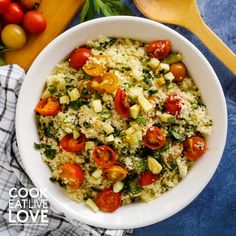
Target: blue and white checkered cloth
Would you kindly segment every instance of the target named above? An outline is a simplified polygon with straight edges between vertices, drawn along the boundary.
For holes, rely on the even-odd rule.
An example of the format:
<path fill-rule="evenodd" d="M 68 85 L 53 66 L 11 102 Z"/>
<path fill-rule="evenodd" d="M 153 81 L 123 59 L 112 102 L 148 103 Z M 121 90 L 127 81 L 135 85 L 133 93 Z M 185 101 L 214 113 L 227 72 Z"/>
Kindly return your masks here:
<path fill-rule="evenodd" d="M 64 214 L 56 212 L 50 208 L 47 216 L 49 220 L 47 225 L 37 224 L 31 224 L 13 225 L 9 224 L 9 191 L 12 187 L 18 189 L 23 188 L 30 189 L 34 187 L 31 181 L 25 172 L 21 160 L 17 145 L 15 134 L 15 112 L 18 95 L 25 73 L 18 65 L 0 66 L 0 213 L 0 236 L 16 235 L 25 236 L 34 236 L 39 235 L 56 236 L 60 235 L 65 236 L 88 236 L 86 235 L 95 236 L 103 235 L 106 236 L 128 236 L 132 234 L 132 230 L 113 230 L 98 228 L 81 223 L 81 222 L 66 218 Z M 18 209 L 17 208 L 12 212 L 13 218 L 16 217 Z M 23 200 L 18 198 L 11 199 L 14 201 Z"/>

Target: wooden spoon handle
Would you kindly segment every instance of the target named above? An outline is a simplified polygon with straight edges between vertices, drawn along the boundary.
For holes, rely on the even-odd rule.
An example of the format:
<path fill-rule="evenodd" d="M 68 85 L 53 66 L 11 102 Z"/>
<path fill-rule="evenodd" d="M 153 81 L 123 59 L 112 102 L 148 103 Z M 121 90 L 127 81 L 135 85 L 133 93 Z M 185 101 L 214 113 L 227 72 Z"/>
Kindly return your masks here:
<path fill-rule="evenodd" d="M 236 75 L 236 56 L 223 42 L 210 28 L 206 25 L 199 14 L 199 15 L 194 15 L 197 17 L 193 17 L 192 20 L 187 23 L 186 28 L 187 28 L 191 31 L 198 36 L 198 37 L 215 55 L 226 66 L 230 70 L 231 70 L 234 75 Z"/>

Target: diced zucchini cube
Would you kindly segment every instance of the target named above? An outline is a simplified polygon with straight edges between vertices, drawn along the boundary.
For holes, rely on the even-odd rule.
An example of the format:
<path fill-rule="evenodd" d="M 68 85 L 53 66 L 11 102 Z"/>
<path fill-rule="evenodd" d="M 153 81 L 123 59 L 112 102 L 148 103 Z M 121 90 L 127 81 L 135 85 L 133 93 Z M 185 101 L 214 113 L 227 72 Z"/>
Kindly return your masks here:
<path fill-rule="evenodd" d="M 129 136 L 135 132 L 135 129 L 132 127 L 128 128 L 125 132 L 127 137 L 128 136 Z"/>
<path fill-rule="evenodd" d="M 143 88 L 139 87 L 130 87 L 128 91 L 128 95 L 132 98 L 134 99 L 137 98 L 141 93 L 142 95 Z"/>
<path fill-rule="evenodd" d="M 138 101 L 140 105 L 144 111 L 146 113 L 147 113 L 153 109 L 153 107 L 151 103 L 145 98 L 143 94 L 142 94 L 138 96 Z"/>
<path fill-rule="evenodd" d="M 113 191 L 116 193 L 120 192 L 124 187 L 124 183 L 120 181 L 116 182 L 113 186 Z"/>
<path fill-rule="evenodd" d="M 165 73 L 167 73 L 170 69 L 170 68 L 169 64 L 164 63 L 160 63 L 157 69 L 156 73 L 159 74 L 160 72 L 164 74 Z"/>
<path fill-rule="evenodd" d="M 96 147 L 95 142 L 91 141 L 89 141 L 85 143 L 85 149 L 86 151 L 94 149 Z"/>
<path fill-rule="evenodd" d="M 98 212 L 99 210 L 99 209 L 95 203 L 91 198 L 88 198 L 85 202 L 87 206 L 89 206 L 94 212 Z"/>
<path fill-rule="evenodd" d="M 73 138 L 76 139 L 80 136 L 80 132 L 76 129 L 73 129 Z"/>
<path fill-rule="evenodd" d="M 97 169 L 90 175 L 96 179 L 99 179 L 102 175 L 103 172 L 102 169 Z"/>
<path fill-rule="evenodd" d="M 175 116 L 172 115 L 167 113 L 164 113 L 160 115 L 160 119 L 162 122 L 169 123 L 174 123 L 175 121 Z"/>
<path fill-rule="evenodd" d="M 148 163 L 148 167 L 150 171 L 154 174 L 159 174 L 161 172 L 162 168 L 161 164 L 154 158 L 150 156 L 149 155 L 147 159 Z"/>
<path fill-rule="evenodd" d="M 114 136 L 112 134 L 108 136 L 104 139 L 108 142 L 113 142 L 114 140 Z"/>
<path fill-rule="evenodd" d="M 77 100 L 80 96 L 79 90 L 76 88 L 72 89 L 74 90 L 68 91 L 69 96 L 71 101 L 73 101 Z"/>
<path fill-rule="evenodd" d="M 110 123 L 104 123 L 103 128 L 103 130 L 107 133 L 105 134 L 109 134 L 108 135 L 114 132 L 114 128 L 112 127 Z"/>
<path fill-rule="evenodd" d="M 164 77 L 166 81 L 167 85 L 171 83 L 174 79 L 174 74 L 173 76 L 172 72 L 169 72 L 165 74 Z"/>
<path fill-rule="evenodd" d="M 66 96 L 61 96 L 59 99 L 60 104 L 69 104 L 70 103 L 70 99 L 69 96 L 65 95 Z"/>
<path fill-rule="evenodd" d="M 160 63 L 160 61 L 159 60 L 155 58 L 151 58 L 149 62 L 147 63 L 148 65 L 149 66 L 154 69 L 158 67 Z"/>
<path fill-rule="evenodd" d="M 98 113 L 102 112 L 102 107 L 101 100 L 97 99 L 96 99 L 92 101 L 92 105 L 95 112 Z"/>
<path fill-rule="evenodd" d="M 140 112 L 140 106 L 137 104 L 133 105 L 130 109 L 130 115 L 133 119 L 137 119 L 138 116 Z"/>
<path fill-rule="evenodd" d="M 160 77 L 155 79 L 155 84 L 160 87 L 164 86 L 166 84 L 166 80 L 165 80 L 164 76 L 162 76 Z"/>

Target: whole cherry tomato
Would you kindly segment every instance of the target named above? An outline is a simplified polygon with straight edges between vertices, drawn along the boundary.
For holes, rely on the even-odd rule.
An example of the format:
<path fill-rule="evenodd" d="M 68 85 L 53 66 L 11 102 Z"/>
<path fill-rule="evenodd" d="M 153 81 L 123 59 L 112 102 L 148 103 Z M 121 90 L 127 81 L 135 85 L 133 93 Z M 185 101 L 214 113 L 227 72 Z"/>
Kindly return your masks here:
<path fill-rule="evenodd" d="M 0 14 L 3 14 L 6 10 L 8 6 L 11 1 L 12 0 L 0 0 Z"/>
<path fill-rule="evenodd" d="M 80 166 L 77 164 L 66 163 L 66 164 L 61 165 L 58 170 L 59 175 L 60 179 L 66 183 L 66 184 L 72 188 L 77 189 L 82 185 L 84 178 L 83 172 Z"/>
<path fill-rule="evenodd" d="M 95 161 L 97 166 L 103 168 L 109 168 L 113 166 L 115 162 L 116 158 L 116 154 L 114 150 L 108 146 L 104 145 L 96 147 L 93 152 L 93 157 Z"/>
<path fill-rule="evenodd" d="M 109 189 L 105 189 L 98 193 L 98 194 L 95 201 L 97 206 L 99 207 L 99 209 L 105 212 L 113 212 L 120 207 L 121 203 L 121 196 L 119 193 L 115 193 L 112 189 L 108 188 Z"/>
<path fill-rule="evenodd" d="M 70 56 L 69 61 L 71 67 L 77 70 L 83 67 L 83 66 L 86 62 L 88 59 L 92 54 L 90 49 L 81 47 L 81 48 L 76 49 L 72 52 Z"/>
<path fill-rule="evenodd" d="M 61 139 L 60 144 L 61 148 L 65 150 L 66 151 L 74 153 L 79 152 L 83 150 L 85 146 L 86 138 L 84 134 L 80 134 L 80 136 L 78 138 L 74 139 L 73 136 L 74 135 L 68 134 Z"/>
<path fill-rule="evenodd" d="M 21 5 L 18 4 L 14 2 L 10 2 L 12 3 L 9 3 L 4 13 L 3 14 L 3 19 L 8 23 L 17 24 L 21 23 L 22 19 L 23 21 L 24 13 L 22 9 Z"/>
<path fill-rule="evenodd" d="M 179 62 L 180 63 L 175 63 L 170 66 L 170 70 L 174 76 L 174 80 L 172 81 L 176 82 L 180 82 L 185 78 L 186 74 L 186 68 L 184 64 Z"/>
<path fill-rule="evenodd" d="M 143 138 L 144 145 L 153 150 L 157 150 L 161 148 L 165 143 L 166 139 L 161 129 L 160 129 L 156 126 L 152 126 L 147 130 L 146 134 Z"/>
<path fill-rule="evenodd" d="M 39 12 L 36 10 L 31 10 L 33 11 L 28 11 L 25 15 L 23 19 L 23 27 L 30 33 L 35 34 L 39 34 L 43 32 L 46 28 L 47 24 L 45 17 Z"/>
<path fill-rule="evenodd" d="M 41 0 L 20 0 L 20 2 L 22 5 L 23 6 L 28 9 L 38 8 L 41 2 Z"/>
<path fill-rule="evenodd" d="M 35 111 L 42 115 L 47 116 L 55 116 L 60 110 L 60 104 L 57 98 L 53 96 L 51 96 L 51 97 L 43 99 L 41 99 L 38 103 L 35 108 Z"/>
<path fill-rule="evenodd" d="M 191 160 L 195 160 L 197 159 L 205 153 L 207 149 L 206 147 L 206 143 L 204 139 L 198 136 L 192 136 L 192 137 L 185 140 L 183 144 L 184 146 L 184 152 L 183 152 L 187 159 Z"/>
<path fill-rule="evenodd" d="M 127 97 L 124 91 L 120 88 L 118 88 L 115 95 L 115 108 L 120 115 L 124 117 L 129 117 L 130 115 L 130 105 Z"/>
<path fill-rule="evenodd" d="M 27 38 L 26 34 L 24 30 L 21 26 L 14 24 L 8 24 L 2 29 L 1 33 L 1 37 L 2 41 L 7 48 L 12 49 L 18 49 L 23 48 L 26 43 L 27 39 Z"/>
<path fill-rule="evenodd" d="M 170 114 L 176 116 L 178 116 L 180 114 L 182 107 L 183 103 L 183 99 L 178 95 L 175 93 L 169 96 L 168 97 L 165 102 L 165 111 Z"/>
<path fill-rule="evenodd" d="M 171 50 L 171 42 L 168 40 L 156 40 L 158 41 L 154 41 L 147 44 L 146 49 L 148 56 L 152 58 L 156 58 L 160 60 L 164 59 L 170 52 Z"/>
<path fill-rule="evenodd" d="M 157 176 L 152 173 L 153 172 L 147 171 L 146 172 L 142 172 L 140 175 L 138 182 L 140 186 L 146 186 L 151 184 L 157 181 Z"/>

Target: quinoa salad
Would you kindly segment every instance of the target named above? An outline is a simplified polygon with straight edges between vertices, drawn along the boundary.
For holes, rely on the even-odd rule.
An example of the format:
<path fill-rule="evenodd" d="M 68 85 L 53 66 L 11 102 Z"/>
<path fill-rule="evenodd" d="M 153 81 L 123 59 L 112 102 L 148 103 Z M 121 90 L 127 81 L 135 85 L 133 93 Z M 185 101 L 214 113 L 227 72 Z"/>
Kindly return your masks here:
<path fill-rule="evenodd" d="M 99 36 L 96 40 L 87 42 L 86 45 L 76 48 L 67 59 L 59 63 L 48 77 L 40 100 L 35 108 L 38 132 L 40 142 L 35 144 L 35 148 L 39 150 L 43 160 L 50 168 L 52 175 L 49 181 L 57 183 L 64 188 L 70 197 L 79 203 L 83 202 L 94 211 L 112 212 L 117 210 L 120 206 L 142 201 L 146 202 L 154 199 L 175 186 L 191 171 L 191 167 L 198 158 L 204 158 L 204 154 L 207 150 L 206 139 L 211 133 L 212 121 L 201 99 L 201 95 L 182 60 L 185 56 L 173 50 L 171 40 L 159 40 L 146 42 L 125 38 L 111 38 L 104 36 Z"/>

